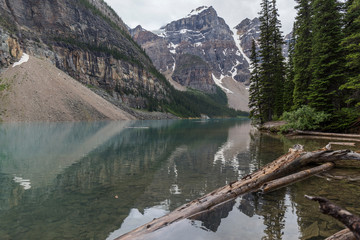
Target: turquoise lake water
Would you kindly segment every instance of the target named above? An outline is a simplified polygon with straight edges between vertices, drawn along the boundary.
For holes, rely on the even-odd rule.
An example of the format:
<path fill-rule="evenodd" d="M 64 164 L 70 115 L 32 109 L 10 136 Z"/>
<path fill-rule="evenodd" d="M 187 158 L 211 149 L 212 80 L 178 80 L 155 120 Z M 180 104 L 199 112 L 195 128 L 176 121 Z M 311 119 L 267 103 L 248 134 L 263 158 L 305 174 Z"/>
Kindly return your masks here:
<path fill-rule="evenodd" d="M 291 140 L 278 136 L 262 134 L 252 128 L 248 120 L 229 120 L 197 120 L 143 121 L 73 123 L 28 123 L 0 124 L 0 239 L 113 239 L 130 230 L 170 211 L 219 187 L 243 177 L 283 154 L 296 143 L 303 144 L 309 151 L 325 146 L 328 141 L 303 139 Z M 359 213 L 360 183 L 356 182 L 337 181 L 319 177 L 314 177 L 266 195 L 251 194 L 240 197 L 200 221 L 182 221 L 149 236 L 148 239 L 322 239 L 344 228 L 341 224 L 319 212 L 317 204 L 305 199 L 304 195 L 320 195 L 339 203 L 351 211 Z M 343 170 L 348 174 L 358 174 L 360 170 Z"/>

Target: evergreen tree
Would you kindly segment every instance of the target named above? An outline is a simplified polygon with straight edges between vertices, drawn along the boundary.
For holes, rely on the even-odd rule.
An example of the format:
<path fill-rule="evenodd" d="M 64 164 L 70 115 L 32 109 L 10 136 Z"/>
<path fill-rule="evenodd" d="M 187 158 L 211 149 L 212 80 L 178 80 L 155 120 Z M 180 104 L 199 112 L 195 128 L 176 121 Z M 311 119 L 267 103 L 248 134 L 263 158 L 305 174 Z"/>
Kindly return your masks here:
<path fill-rule="evenodd" d="M 249 99 L 250 117 L 255 123 L 261 122 L 262 109 L 260 104 L 261 102 L 261 97 L 260 93 L 261 87 L 260 88 L 259 67 L 259 60 L 256 48 L 255 40 L 253 38 L 252 43 L 252 50 L 250 58 L 251 62 L 251 67 L 252 69 L 250 81 L 249 95 Z"/>
<path fill-rule="evenodd" d="M 282 54 L 282 48 L 284 41 L 280 30 L 281 26 L 280 20 L 277 18 L 279 17 L 278 10 L 276 6 L 276 0 L 272 0 L 270 25 L 272 34 L 272 41 L 273 49 L 271 63 L 271 67 L 273 83 L 274 85 L 273 90 L 275 95 L 274 102 L 274 116 L 279 117 L 283 114 L 283 99 L 285 76 L 286 72 L 285 63 L 284 64 L 285 59 Z"/>
<path fill-rule="evenodd" d="M 287 66 L 285 83 L 284 84 L 284 92 L 283 96 L 284 102 L 284 112 L 287 111 L 287 112 L 291 110 L 294 104 L 293 98 L 294 86 L 294 63 L 293 59 L 295 43 L 295 39 L 294 35 L 295 29 L 295 25 L 294 25 L 291 38 L 289 42 L 288 59 Z"/>
<path fill-rule="evenodd" d="M 345 18 L 345 30 L 344 28 L 345 37 L 342 42 L 343 47 L 346 55 L 346 82 L 339 88 L 347 91 L 347 97 L 346 102 L 349 107 L 353 107 L 355 106 L 360 107 L 360 0 L 352 0 L 347 2 L 347 12 Z"/>
<path fill-rule="evenodd" d="M 259 19 L 260 19 L 260 32 L 261 30 L 259 41 L 260 49 L 259 51 L 261 60 L 261 64 L 259 70 L 259 77 L 261 82 L 260 86 L 262 95 L 259 103 L 262 107 L 261 122 L 264 122 L 272 120 L 274 105 L 274 99 L 275 97 L 273 89 L 274 88 L 273 83 L 271 67 L 272 55 L 273 49 L 272 40 L 272 30 L 270 25 L 271 17 L 271 5 L 268 0 L 262 0 L 261 6 L 262 8 Z"/>
<path fill-rule="evenodd" d="M 309 88 L 309 93 L 308 97 L 309 105 L 319 111 L 324 111 L 330 113 L 340 108 L 340 97 L 338 89 L 342 82 L 343 78 L 342 57 L 340 45 L 341 37 L 341 18 L 339 5 L 337 0 L 314 0 L 312 5 L 313 15 L 313 22 L 312 27 L 314 30 L 313 37 L 312 58 L 310 67 L 313 72 L 313 76 Z"/>
<path fill-rule="evenodd" d="M 311 0 L 296 0 L 297 4 L 296 8 L 298 12 L 296 17 L 295 30 L 293 31 L 294 37 L 296 41 L 294 48 L 293 58 L 294 70 L 294 105 L 296 109 L 307 103 L 307 97 L 312 77 L 312 71 L 310 67 L 310 64 L 312 56 L 312 46 L 311 13 Z"/>
<path fill-rule="evenodd" d="M 259 74 L 260 84 L 259 84 L 261 96 L 259 100 L 259 106 L 261 106 L 261 122 L 269 121 L 273 119 L 274 116 L 280 116 L 283 111 L 283 89 L 285 70 L 284 63 L 284 59 L 282 55 L 282 49 L 281 49 L 283 42 L 280 29 L 281 25 L 279 20 L 276 5 L 276 0 L 268 1 L 270 0 L 263 0 L 261 4 L 262 10 L 260 13 L 260 31 L 261 31 L 259 40 L 260 48 L 259 52 L 260 54 L 261 64 L 259 68 Z"/>

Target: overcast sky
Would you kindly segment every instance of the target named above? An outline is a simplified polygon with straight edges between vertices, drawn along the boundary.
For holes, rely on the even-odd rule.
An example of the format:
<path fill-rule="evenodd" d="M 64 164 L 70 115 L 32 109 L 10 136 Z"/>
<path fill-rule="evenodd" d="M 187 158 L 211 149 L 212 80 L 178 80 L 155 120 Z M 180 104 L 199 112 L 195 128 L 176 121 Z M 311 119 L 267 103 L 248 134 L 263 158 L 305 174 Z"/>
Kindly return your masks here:
<path fill-rule="evenodd" d="M 129 27 L 133 28 L 139 25 L 148 30 L 156 30 L 170 22 L 184 17 L 191 12 L 191 10 L 201 6 L 213 6 L 220 17 L 224 18 L 231 29 L 241 22 L 245 18 L 249 18 L 251 19 L 258 16 L 258 12 L 261 10 L 260 5 L 261 0 L 105 0 L 118 14 Z M 296 11 L 294 10 L 295 2 L 294 0 L 278 0 L 277 3 L 281 20 L 283 27 L 284 34 L 291 32 Z"/>

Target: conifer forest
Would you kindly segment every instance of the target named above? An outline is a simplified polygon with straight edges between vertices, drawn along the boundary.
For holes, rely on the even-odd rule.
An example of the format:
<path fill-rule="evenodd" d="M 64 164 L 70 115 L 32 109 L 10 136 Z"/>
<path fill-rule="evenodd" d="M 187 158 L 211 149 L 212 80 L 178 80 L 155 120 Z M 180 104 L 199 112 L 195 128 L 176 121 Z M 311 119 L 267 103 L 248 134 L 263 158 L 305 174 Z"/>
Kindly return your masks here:
<path fill-rule="evenodd" d="M 292 38 L 289 44 L 289 52 L 287 60 L 283 57 L 282 52 L 283 39 L 276 0 L 262 0 L 260 16 L 261 26 L 261 35 L 259 41 L 253 41 L 251 60 L 252 68 L 249 106 L 251 110 L 250 114 L 253 121 L 260 124 L 266 122 L 280 119 L 288 120 L 292 117 L 299 118 L 306 118 L 311 122 L 310 127 L 304 127 L 304 130 L 315 129 L 326 131 L 344 132 L 349 131 L 358 131 L 360 122 L 360 0 L 348 0 L 344 1 L 332 0 L 296 0 L 297 14 L 293 28 Z"/>

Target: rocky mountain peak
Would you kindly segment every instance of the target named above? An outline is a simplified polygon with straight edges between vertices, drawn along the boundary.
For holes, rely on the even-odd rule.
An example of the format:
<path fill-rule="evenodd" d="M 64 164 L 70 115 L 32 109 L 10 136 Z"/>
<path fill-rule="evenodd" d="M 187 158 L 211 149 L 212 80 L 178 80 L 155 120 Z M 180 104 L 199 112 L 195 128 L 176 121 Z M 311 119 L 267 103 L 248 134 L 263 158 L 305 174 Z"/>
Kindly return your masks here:
<path fill-rule="evenodd" d="M 259 30 L 260 25 L 260 21 L 259 18 L 255 18 L 251 20 L 247 18 L 245 18 L 242 22 L 235 27 L 239 32 L 239 34 L 243 34 L 250 30 L 255 29 L 255 30 Z"/>
<path fill-rule="evenodd" d="M 133 36 L 140 33 L 140 32 L 147 31 L 140 25 L 137 26 L 133 29 L 129 29 L 130 35 Z"/>
<path fill-rule="evenodd" d="M 187 17 L 174 21 L 161 28 L 165 31 L 170 33 L 173 32 L 178 32 L 183 35 L 193 35 L 185 38 L 190 40 L 193 39 L 198 40 L 193 36 L 197 34 L 202 37 L 206 37 L 207 33 L 212 33 L 211 38 L 215 36 L 212 35 L 216 34 L 216 37 L 223 37 L 225 36 L 231 39 L 227 36 L 232 34 L 230 29 L 226 23 L 224 19 L 220 18 L 214 8 L 210 6 L 210 7 L 203 6 L 191 11 L 191 13 L 187 15 Z M 199 30 L 202 34 L 198 34 Z M 185 39 L 177 39 L 181 41 Z"/>
<path fill-rule="evenodd" d="M 259 18 L 250 19 L 246 18 L 239 24 L 235 27 L 237 34 L 237 38 L 239 39 L 241 48 L 242 48 L 244 53 L 247 57 L 251 57 L 252 40 L 254 39 L 257 45 L 257 39 L 259 39 L 260 35 L 260 22 Z"/>
<path fill-rule="evenodd" d="M 240 40 L 240 46 L 243 50 L 244 54 L 248 57 L 252 56 L 251 55 L 252 41 L 254 39 L 258 49 L 259 45 L 258 44 L 258 40 L 260 37 L 260 19 L 256 17 L 256 18 L 252 19 L 252 20 L 247 18 L 243 20 L 242 22 L 235 27 L 237 35 L 236 37 Z M 288 57 L 288 45 L 292 35 L 289 33 L 284 37 L 284 41 L 285 43 L 283 46 L 283 55 L 284 57 Z"/>
<path fill-rule="evenodd" d="M 224 89 L 222 85 L 222 79 L 229 78 L 239 82 L 247 82 L 250 75 L 248 63 L 237 46 L 234 38 L 234 34 L 223 18 L 219 17 L 214 7 L 202 6 L 193 10 L 185 17 L 171 22 L 163 27 L 159 30 L 152 33 L 158 37 L 150 39 L 150 34 L 146 34 L 142 33 L 133 35 L 135 40 L 143 47 L 152 60 L 156 67 L 169 78 L 184 86 L 193 88 L 210 93 L 215 93 L 217 84 Z M 186 62 L 192 62 L 191 66 Z"/>
<path fill-rule="evenodd" d="M 203 14 L 210 15 L 208 14 L 213 14 L 217 15 L 217 14 L 215 10 L 212 6 L 208 7 L 209 6 L 202 6 L 200 7 L 199 7 L 191 11 L 187 16 L 188 17 L 197 16 L 195 15 Z"/>

